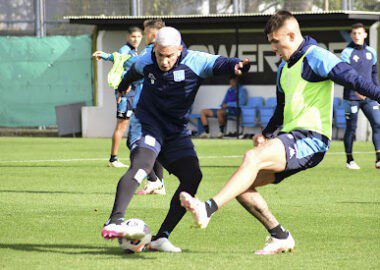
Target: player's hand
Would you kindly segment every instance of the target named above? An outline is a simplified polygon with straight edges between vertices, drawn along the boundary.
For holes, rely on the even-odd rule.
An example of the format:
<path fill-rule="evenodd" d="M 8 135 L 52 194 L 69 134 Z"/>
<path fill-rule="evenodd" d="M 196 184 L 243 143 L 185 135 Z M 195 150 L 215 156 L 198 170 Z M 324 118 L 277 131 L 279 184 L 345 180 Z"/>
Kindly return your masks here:
<path fill-rule="evenodd" d="M 244 66 L 249 65 L 249 60 L 250 59 L 246 58 L 241 62 L 239 62 L 239 63 L 235 65 L 235 75 L 242 75 L 243 72 L 242 71 L 244 67 Z"/>
<path fill-rule="evenodd" d="M 95 52 L 94 52 L 92 56 L 96 58 L 96 60 L 101 60 L 101 55 L 105 52 L 101 51 L 97 51 Z"/>
<path fill-rule="evenodd" d="M 265 138 L 262 134 L 258 134 L 254 136 L 252 137 L 254 138 L 252 138 L 254 146 L 257 147 L 262 145 L 269 139 Z"/>

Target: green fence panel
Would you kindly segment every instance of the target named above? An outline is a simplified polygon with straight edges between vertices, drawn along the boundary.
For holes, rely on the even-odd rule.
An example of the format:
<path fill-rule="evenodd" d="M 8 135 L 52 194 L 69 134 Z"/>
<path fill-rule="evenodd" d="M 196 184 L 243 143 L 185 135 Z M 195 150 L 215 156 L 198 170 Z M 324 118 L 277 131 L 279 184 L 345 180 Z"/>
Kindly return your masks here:
<path fill-rule="evenodd" d="M 90 36 L 54 36 L 41 38 L 31 37 L 0 37 L 0 126 L 13 127 L 47 126 L 56 125 L 55 106 L 79 102 L 84 102 L 88 105 L 93 105 L 92 66 L 91 56 L 92 42 Z"/>

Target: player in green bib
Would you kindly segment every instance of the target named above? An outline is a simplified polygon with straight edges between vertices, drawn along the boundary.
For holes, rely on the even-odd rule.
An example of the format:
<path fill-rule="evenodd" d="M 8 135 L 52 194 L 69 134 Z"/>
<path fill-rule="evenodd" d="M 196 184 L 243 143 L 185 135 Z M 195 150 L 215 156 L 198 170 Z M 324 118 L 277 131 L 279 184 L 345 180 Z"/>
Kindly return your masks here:
<path fill-rule="evenodd" d="M 198 227 L 206 228 L 212 214 L 230 201 L 236 198 L 243 207 L 262 223 L 270 235 L 263 249 L 256 251 L 256 254 L 273 254 L 294 250 L 295 242 L 291 234 L 283 228 L 270 211 L 267 204 L 256 188 L 262 186 L 279 183 L 284 179 L 296 173 L 318 165 L 322 160 L 329 147 L 332 125 L 333 82 L 349 87 L 374 100 L 380 101 L 380 87 L 362 77 L 349 65 L 330 52 L 318 46 L 316 40 L 302 35 L 298 22 L 289 11 L 279 11 L 268 20 L 265 32 L 274 52 L 283 59 L 278 69 L 277 78 L 277 106 L 275 112 L 267 126 L 262 133 L 254 137 L 254 148 L 246 152 L 243 162 L 239 168 L 232 176 L 218 194 L 204 203 L 184 192 L 180 194 L 181 204 L 192 213 Z M 279 133 L 274 135 L 278 129 Z"/>

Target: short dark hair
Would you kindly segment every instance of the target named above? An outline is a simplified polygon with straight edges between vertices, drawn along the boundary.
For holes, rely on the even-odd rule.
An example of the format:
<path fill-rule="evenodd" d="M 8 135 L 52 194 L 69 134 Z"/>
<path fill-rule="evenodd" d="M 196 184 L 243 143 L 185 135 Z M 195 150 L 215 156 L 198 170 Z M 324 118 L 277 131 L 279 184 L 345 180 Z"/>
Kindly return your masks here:
<path fill-rule="evenodd" d="M 365 31 L 365 27 L 364 24 L 359 22 L 360 23 L 356 23 L 352 25 L 351 30 L 351 31 L 359 28 L 363 28 Z"/>
<path fill-rule="evenodd" d="M 289 19 L 293 18 L 295 19 L 293 15 L 289 11 L 285 10 L 280 10 L 270 17 L 266 24 L 264 31 L 265 34 L 267 35 L 272 33 L 276 31 L 281 28 L 284 24 L 284 22 L 288 20 Z"/>
<path fill-rule="evenodd" d="M 132 26 L 127 29 L 128 34 L 131 34 L 135 32 L 140 32 L 141 34 L 143 33 L 141 29 L 142 28 L 140 28 L 136 26 Z"/>
<path fill-rule="evenodd" d="M 164 27 L 165 27 L 165 22 L 161 19 L 148 19 L 150 20 L 145 20 L 143 24 L 144 28 L 151 28 L 159 30 Z"/>

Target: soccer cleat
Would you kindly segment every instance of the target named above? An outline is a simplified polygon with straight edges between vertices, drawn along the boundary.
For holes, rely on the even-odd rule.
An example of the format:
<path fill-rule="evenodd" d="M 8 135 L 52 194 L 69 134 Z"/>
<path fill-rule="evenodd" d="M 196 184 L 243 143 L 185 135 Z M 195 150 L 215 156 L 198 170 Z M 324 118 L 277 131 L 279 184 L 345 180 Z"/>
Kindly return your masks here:
<path fill-rule="evenodd" d="M 380 169 L 380 160 L 375 163 L 375 167 L 376 169 Z"/>
<path fill-rule="evenodd" d="M 346 163 L 346 168 L 349 169 L 355 170 L 359 170 L 360 168 L 356 162 L 354 161 L 350 161 L 352 162 Z"/>
<path fill-rule="evenodd" d="M 116 161 L 110 162 L 108 163 L 108 167 L 120 168 L 124 168 L 129 167 L 118 160 L 114 160 Z"/>
<path fill-rule="evenodd" d="M 145 235 L 145 232 L 141 230 L 138 226 L 133 226 L 133 227 L 124 225 L 124 222 L 120 224 L 112 223 L 108 223 L 111 221 L 108 221 L 103 228 L 101 234 L 104 239 L 108 240 L 110 239 L 121 238 L 121 237 L 132 240 L 138 240 L 142 239 Z"/>
<path fill-rule="evenodd" d="M 224 137 L 224 133 L 220 132 L 219 132 L 217 136 L 217 138 L 222 139 Z"/>
<path fill-rule="evenodd" d="M 151 242 L 148 247 L 148 249 L 152 251 L 169 252 L 174 253 L 178 253 L 182 252 L 181 248 L 174 246 L 167 238 L 163 237 L 152 241 Z"/>
<path fill-rule="evenodd" d="M 200 138 L 210 138 L 210 134 L 205 132 L 204 132 L 200 134 L 199 137 Z"/>
<path fill-rule="evenodd" d="M 279 239 L 272 237 L 268 237 L 267 236 L 266 243 L 263 249 L 261 250 L 256 251 L 255 254 L 260 255 L 273 255 L 273 254 L 289 252 L 293 251 L 295 246 L 295 242 L 294 239 L 290 233 L 286 239 Z"/>
<path fill-rule="evenodd" d="M 166 191 L 163 180 L 162 179 L 162 183 L 158 177 L 157 177 L 156 181 L 147 181 L 145 184 L 144 188 L 136 193 L 138 195 L 144 195 L 153 194 L 162 195 L 166 195 Z"/>
<path fill-rule="evenodd" d="M 189 194 L 185 192 L 181 192 L 180 194 L 180 198 L 181 204 L 187 211 L 191 212 L 195 221 L 195 223 L 197 227 L 202 229 L 206 228 L 211 218 L 207 216 L 207 213 L 205 203 L 200 201 L 199 199 L 193 197 Z"/>

